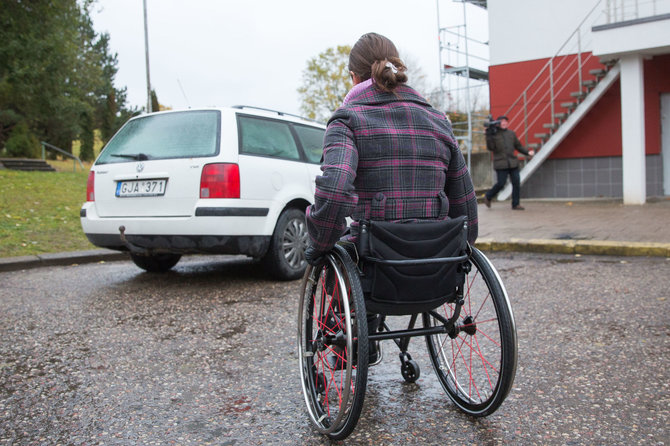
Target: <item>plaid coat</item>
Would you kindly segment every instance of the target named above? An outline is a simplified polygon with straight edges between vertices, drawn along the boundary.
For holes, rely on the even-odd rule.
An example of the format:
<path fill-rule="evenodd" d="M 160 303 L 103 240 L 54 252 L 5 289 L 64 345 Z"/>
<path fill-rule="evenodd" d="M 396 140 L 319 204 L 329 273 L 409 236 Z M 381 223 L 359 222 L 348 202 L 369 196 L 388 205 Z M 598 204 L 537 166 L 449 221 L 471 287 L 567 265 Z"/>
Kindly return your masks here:
<path fill-rule="evenodd" d="M 467 215 L 469 223 L 468 240 L 473 243 L 477 236 L 477 205 L 473 184 L 462 154 L 454 137 L 450 123 L 444 114 L 434 109 L 414 90 L 407 86 L 399 86 L 394 93 L 384 93 L 372 85 L 357 94 L 335 112 L 329 121 L 324 140 L 322 167 L 323 174 L 316 178 L 315 203 L 307 208 L 306 215 L 308 232 L 314 247 L 319 251 L 329 251 L 343 234 L 346 228 L 345 218 L 351 216 L 354 222 L 365 219 L 396 221 L 426 219 L 439 219 Z M 357 232 L 354 223 L 351 232 Z"/>

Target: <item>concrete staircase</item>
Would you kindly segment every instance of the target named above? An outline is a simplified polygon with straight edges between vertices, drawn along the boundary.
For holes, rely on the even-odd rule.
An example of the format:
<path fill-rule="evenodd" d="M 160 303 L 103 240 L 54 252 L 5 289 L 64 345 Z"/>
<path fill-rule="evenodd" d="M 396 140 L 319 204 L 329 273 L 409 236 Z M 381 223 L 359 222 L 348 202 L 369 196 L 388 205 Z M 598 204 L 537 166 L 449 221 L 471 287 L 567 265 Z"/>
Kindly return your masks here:
<path fill-rule="evenodd" d="M 620 67 L 617 60 L 603 62 L 603 68 L 588 71 L 595 79 L 581 82 L 582 88 L 578 91 L 571 92 L 572 101 L 559 103 L 563 111 L 553 114 L 553 122 L 542 124 L 546 132 L 534 134 L 535 138 L 539 139 L 540 143 L 528 144 L 528 148 L 535 150 L 537 154 L 520 170 L 520 180 L 522 185 L 530 177 L 551 154 L 578 123 L 591 109 L 615 81 L 620 77 Z M 512 187 L 509 182 L 498 195 L 498 200 L 506 200 L 511 196 Z"/>
<path fill-rule="evenodd" d="M 55 171 L 55 169 L 44 160 L 38 159 L 29 159 L 9 158 L 0 159 L 0 165 L 6 169 L 24 171 Z"/>

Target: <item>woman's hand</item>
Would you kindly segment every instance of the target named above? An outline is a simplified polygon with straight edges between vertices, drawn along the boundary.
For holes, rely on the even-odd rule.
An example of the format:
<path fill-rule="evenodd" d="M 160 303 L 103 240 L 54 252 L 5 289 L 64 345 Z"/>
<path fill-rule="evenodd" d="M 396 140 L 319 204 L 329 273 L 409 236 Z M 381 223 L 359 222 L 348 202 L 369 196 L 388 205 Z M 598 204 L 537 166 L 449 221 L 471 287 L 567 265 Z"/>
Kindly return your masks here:
<path fill-rule="evenodd" d="M 310 244 L 305 250 L 304 254 L 306 260 L 310 265 L 315 266 L 322 262 L 323 258 L 327 252 L 318 251 Z"/>

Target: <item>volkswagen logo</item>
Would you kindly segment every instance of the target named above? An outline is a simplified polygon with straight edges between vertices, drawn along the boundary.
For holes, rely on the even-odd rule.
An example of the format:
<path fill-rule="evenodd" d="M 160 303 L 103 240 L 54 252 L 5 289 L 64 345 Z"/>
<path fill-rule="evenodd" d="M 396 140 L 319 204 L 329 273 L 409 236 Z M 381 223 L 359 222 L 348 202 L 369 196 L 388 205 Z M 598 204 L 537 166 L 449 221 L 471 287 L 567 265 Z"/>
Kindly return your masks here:
<path fill-rule="evenodd" d="M 144 163 L 141 162 L 136 165 L 136 171 L 139 173 L 143 171 L 144 169 Z"/>

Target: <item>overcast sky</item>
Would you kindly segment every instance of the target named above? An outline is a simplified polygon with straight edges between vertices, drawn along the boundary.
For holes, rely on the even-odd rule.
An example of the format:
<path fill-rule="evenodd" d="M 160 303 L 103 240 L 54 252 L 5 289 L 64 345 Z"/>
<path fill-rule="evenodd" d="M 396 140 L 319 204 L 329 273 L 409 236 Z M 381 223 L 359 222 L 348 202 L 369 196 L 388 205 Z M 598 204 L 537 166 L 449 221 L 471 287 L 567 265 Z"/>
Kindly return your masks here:
<path fill-rule="evenodd" d="M 385 35 L 395 42 L 402 56 L 417 64 L 426 76 L 429 87 L 439 87 L 438 22 L 436 0 L 342 0 L 336 1 L 304 0 L 147 0 L 151 83 L 161 104 L 176 108 L 211 106 L 250 105 L 275 109 L 291 113 L 299 113 L 298 87 L 308 59 L 331 47 L 354 43 L 362 34 L 372 31 Z M 112 51 L 118 54 L 117 87 L 127 86 L 129 104 L 137 106 L 146 106 L 146 81 L 142 0 L 98 0 L 90 11 L 96 31 L 110 33 Z M 488 40 L 486 12 L 480 8 L 467 5 L 468 35 L 483 41 Z M 441 27 L 461 25 L 464 21 L 463 3 L 448 0 L 439 0 Z"/>

